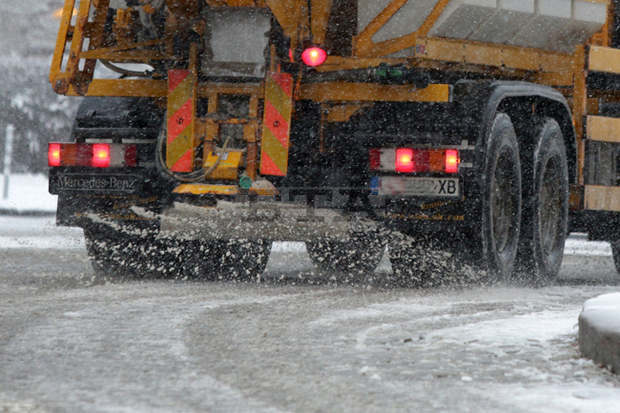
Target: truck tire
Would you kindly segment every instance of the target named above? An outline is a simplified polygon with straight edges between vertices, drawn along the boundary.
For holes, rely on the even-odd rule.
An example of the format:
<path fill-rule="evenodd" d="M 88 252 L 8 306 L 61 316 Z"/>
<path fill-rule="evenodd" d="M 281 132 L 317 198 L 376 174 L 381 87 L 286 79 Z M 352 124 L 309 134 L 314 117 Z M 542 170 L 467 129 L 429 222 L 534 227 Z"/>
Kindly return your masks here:
<path fill-rule="evenodd" d="M 134 243 L 130 238 L 122 236 L 114 231 L 104 231 L 89 229 L 84 229 L 85 242 L 87 251 L 91 264 L 96 276 L 110 278 L 123 278 L 135 274 L 134 267 L 136 262 L 139 262 L 136 256 L 137 252 Z"/>
<path fill-rule="evenodd" d="M 215 241 L 217 246 L 210 245 L 219 255 L 212 260 L 208 261 L 214 264 L 210 271 L 217 279 L 245 282 L 260 281 L 260 278 L 266 267 L 270 256 L 272 241 L 263 239 L 253 240 L 240 240 L 234 239 L 230 240 Z"/>
<path fill-rule="evenodd" d="M 341 274 L 345 277 L 344 282 L 354 282 L 363 281 L 366 275 L 373 273 L 383 256 L 385 248 L 385 244 L 379 234 L 371 233 L 355 233 L 346 241 L 325 238 L 309 242 L 306 242 L 306 248 L 309 256 L 313 264 L 317 266 L 319 270 L 324 272 Z"/>
<path fill-rule="evenodd" d="M 524 199 L 521 237 L 517 262 L 518 276 L 535 284 L 546 284 L 557 277 L 562 261 L 567 232 L 568 218 L 569 184 L 567 158 L 563 135 L 560 126 L 554 119 L 546 118 L 539 123 L 536 134 L 532 153 L 526 155 L 529 162 L 524 168 Z"/>
<path fill-rule="evenodd" d="M 518 248 L 521 219 L 521 171 L 518 140 L 513 125 L 509 116 L 503 113 L 497 113 L 494 119 L 487 140 L 481 190 L 481 216 L 479 228 L 474 228 L 474 235 L 471 241 L 475 243 L 474 248 L 475 256 L 479 257 L 487 273 L 490 282 L 507 282 L 511 280 Z"/>
<path fill-rule="evenodd" d="M 121 231 L 92 229 L 84 228 L 84 232 L 87 251 L 93 270 L 97 276 L 109 278 L 128 278 L 150 276 L 155 276 L 169 278 L 178 278 L 183 276 L 186 270 L 181 259 L 181 253 L 183 249 L 180 243 L 170 240 L 155 239 L 154 234 L 143 237 L 134 236 Z"/>

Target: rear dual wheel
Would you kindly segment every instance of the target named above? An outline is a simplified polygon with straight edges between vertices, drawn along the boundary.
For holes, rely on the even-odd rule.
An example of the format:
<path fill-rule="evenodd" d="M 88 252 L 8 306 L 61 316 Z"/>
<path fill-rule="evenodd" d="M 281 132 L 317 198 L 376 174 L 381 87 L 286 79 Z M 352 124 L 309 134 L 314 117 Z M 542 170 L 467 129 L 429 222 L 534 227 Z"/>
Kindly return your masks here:
<path fill-rule="evenodd" d="M 499 113 L 496 117 L 489 137 L 485 178 L 490 176 L 483 189 L 481 237 L 481 252 L 491 281 L 513 281 L 520 279 L 539 285 L 548 283 L 557 277 L 562 261 L 568 221 L 568 200 L 569 184 L 567 158 L 563 134 L 557 121 L 551 118 L 542 119 L 535 127 L 534 141 L 522 149 L 524 163 L 520 163 L 518 145 L 515 132 L 507 115 Z M 520 196 L 523 181 L 523 202 Z M 524 169 L 521 175 L 521 164 Z"/>
<path fill-rule="evenodd" d="M 528 167 L 524 172 L 525 191 L 522 232 L 519 249 L 518 262 L 518 275 L 527 281 L 537 284 L 545 284 L 555 279 L 559 272 L 562 261 L 567 232 L 569 187 L 567 158 L 563 135 L 560 126 L 554 119 L 547 118 L 540 121 L 537 126 L 534 144 L 530 152 L 525 154 L 529 159 Z"/>
<path fill-rule="evenodd" d="M 87 251 L 91 264 L 96 275 L 109 278 L 138 277 L 153 273 L 159 268 L 156 242 L 153 234 L 141 236 L 120 230 L 93 228 L 85 228 L 84 232 Z"/>
<path fill-rule="evenodd" d="M 86 229 L 84 231 L 87 250 L 95 275 L 112 278 L 135 277 L 154 275 L 169 278 L 196 278 L 212 280 L 219 279 L 242 281 L 250 281 L 259 279 L 267 264 L 271 248 L 271 242 L 264 240 L 182 240 L 174 238 L 155 238 L 154 234 L 146 237 L 135 236 L 122 231 Z"/>
<path fill-rule="evenodd" d="M 487 141 L 485 164 L 482 176 L 481 199 L 481 217 L 480 226 L 472 239 L 474 243 L 473 248 L 475 255 L 480 257 L 486 268 L 489 280 L 495 282 L 499 281 L 506 282 L 511 280 L 518 247 L 521 223 L 521 168 L 517 138 L 513 125 L 508 115 L 499 112 L 494 119 Z"/>
<path fill-rule="evenodd" d="M 490 177 L 483 189 L 483 210 L 481 230 L 481 253 L 492 281 L 514 281 L 519 279 L 539 285 L 548 283 L 557 277 L 562 261 L 568 221 L 568 200 L 569 184 L 567 158 L 563 134 L 557 121 L 551 118 L 542 119 L 535 127 L 534 140 L 530 145 L 523 148 L 524 170 L 522 175 L 516 135 L 507 115 L 501 113 L 496 116 L 487 147 L 486 177 Z M 523 202 L 521 198 L 521 181 L 523 185 Z"/>

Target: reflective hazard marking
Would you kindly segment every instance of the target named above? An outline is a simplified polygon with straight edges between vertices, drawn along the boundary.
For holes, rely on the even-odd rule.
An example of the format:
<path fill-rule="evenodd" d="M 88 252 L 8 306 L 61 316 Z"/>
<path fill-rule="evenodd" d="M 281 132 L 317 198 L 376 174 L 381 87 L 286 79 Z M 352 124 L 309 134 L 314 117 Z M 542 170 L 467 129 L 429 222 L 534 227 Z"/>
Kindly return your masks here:
<path fill-rule="evenodd" d="M 290 125 L 292 113 L 293 79 L 290 74 L 278 73 L 269 73 L 265 85 L 265 102 L 261 151 L 260 174 L 265 175 L 286 176 L 288 167 L 288 157 L 290 138 Z"/>
<path fill-rule="evenodd" d="M 167 167 L 174 172 L 191 172 L 193 169 L 193 157 L 194 144 L 193 139 L 194 133 L 194 106 L 195 80 L 193 74 L 188 70 L 169 70 L 168 75 L 167 123 L 167 136 L 166 159 Z"/>

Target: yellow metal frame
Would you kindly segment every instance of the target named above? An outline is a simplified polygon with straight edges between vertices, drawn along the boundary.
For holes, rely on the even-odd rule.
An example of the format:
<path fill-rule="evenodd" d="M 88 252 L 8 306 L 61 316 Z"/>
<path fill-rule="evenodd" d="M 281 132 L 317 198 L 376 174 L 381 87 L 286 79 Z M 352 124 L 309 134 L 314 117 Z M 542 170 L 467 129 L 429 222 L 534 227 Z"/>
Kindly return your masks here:
<path fill-rule="evenodd" d="M 620 186 L 583 185 L 585 180 L 583 174 L 585 159 L 586 141 L 594 141 L 620 144 L 620 119 L 602 116 L 599 115 L 599 97 L 608 100 L 617 101 L 620 96 L 617 92 L 611 91 L 587 90 L 587 76 L 591 72 L 620 75 L 620 50 L 598 45 L 580 48 L 577 54 L 577 62 L 584 61 L 583 65 L 575 65 L 575 81 L 573 97 L 573 111 L 575 127 L 578 135 L 579 153 L 579 182 L 582 186 L 580 191 L 583 195 L 583 202 L 581 206 L 587 210 L 610 211 L 620 212 Z M 607 28 L 611 27 L 608 22 Z"/>
<path fill-rule="evenodd" d="M 613 211 L 620 212 L 620 186 L 613 187 L 589 185 L 586 185 L 584 192 L 584 208 L 588 210 L 609 211 Z"/>
<path fill-rule="evenodd" d="M 404 36 L 377 43 L 372 41 L 372 37 L 406 4 L 408 0 L 392 0 L 390 4 L 370 22 L 364 30 L 354 38 L 353 45 L 354 55 L 361 57 L 380 56 L 384 56 L 392 54 L 402 50 L 416 46 L 418 38 L 426 37 L 428 33 L 439 18 L 451 0 L 439 0 L 434 7 L 430 14 L 418 29 L 418 30 Z"/>
<path fill-rule="evenodd" d="M 520 47 L 456 40 L 425 37 L 450 1 L 440 0 L 425 21 L 418 30 L 402 37 L 378 43 L 372 42 L 372 36 L 391 19 L 407 1 L 393 0 L 354 40 L 354 57 L 329 57 L 326 63 L 316 70 L 322 72 L 369 68 L 384 64 L 404 64 L 411 67 L 434 68 L 440 70 L 456 70 L 465 66 L 472 71 L 484 71 L 493 70 L 496 77 L 518 77 L 554 86 L 572 87 L 575 64 L 582 65 L 582 60 L 578 50 L 576 54 L 564 54 Z M 137 79 L 92 79 L 94 65 L 97 59 L 108 60 L 119 63 L 141 63 L 174 58 L 161 50 L 171 40 L 165 37 L 160 40 L 138 43 L 127 43 L 113 47 L 101 47 L 102 34 L 95 29 L 104 17 L 103 10 L 109 6 L 109 0 L 66 0 L 50 74 L 50 81 L 58 93 L 73 95 L 108 96 L 144 96 L 161 97 L 165 96 L 163 83 L 157 80 Z M 318 44 L 324 40 L 333 0 L 311 0 L 312 18 L 308 19 L 307 0 L 208 0 L 209 5 L 216 7 L 269 7 L 291 40 L 291 46 L 295 47 L 302 39 L 311 39 Z M 590 65 L 609 64 L 608 56 L 619 52 L 603 46 L 592 46 Z M 411 47 L 415 52 L 412 58 L 390 58 L 386 56 Z M 169 3 L 193 4 L 193 0 L 168 0 Z M 609 42 L 608 36 L 600 35 L 595 39 L 597 43 Z M 89 13 L 94 6 L 95 21 L 88 22 Z M 365 92 L 361 91 L 358 101 L 366 101 Z M 63 60 L 67 46 L 70 50 L 64 66 Z M 90 40 L 88 50 L 82 50 L 86 39 Z M 77 13 L 75 25 L 71 25 L 73 13 Z M 84 69 L 80 70 L 80 61 L 85 61 Z M 75 1 L 79 1 L 79 8 L 75 9 Z M 609 71 L 620 70 L 614 66 Z M 354 88 L 348 95 L 356 94 Z M 596 0 L 603 3 L 609 0 Z"/>
<path fill-rule="evenodd" d="M 235 185 L 222 185 L 206 184 L 194 183 L 192 184 L 183 184 L 176 187 L 173 191 L 173 193 L 178 194 L 201 195 L 239 195 L 239 187 Z"/>
<path fill-rule="evenodd" d="M 588 62 L 588 69 L 592 71 L 616 74 L 620 74 L 620 49 L 598 46 L 591 46 L 589 51 Z"/>
<path fill-rule="evenodd" d="M 50 70 L 50 82 L 57 93 L 69 95 L 87 95 L 92 85 L 96 59 L 133 63 L 147 63 L 154 60 L 160 60 L 166 58 L 158 51 L 143 48 L 160 45 L 162 41 L 155 41 L 132 44 L 125 42 L 115 47 L 101 47 L 104 33 L 96 28 L 102 28 L 106 20 L 109 6 L 109 0 L 69 0 L 65 0 L 60 27 Z M 119 80 L 109 80 L 100 84 L 120 91 L 128 84 L 114 85 Z M 152 96 L 149 90 L 137 92 L 145 96 Z M 98 95 L 102 88 L 98 88 L 90 95 Z M 84 50 L 84 46 L 88 40 L 88 50 Z M 92 21 L 88 21 L 91 14 L 94 16 Z M 71 25 L 74 18 L 76 23 Z M 79 1 L 77 9 L 75 3 Z M 84 61 L 82 68 L 79 65 Z"/>
<path fill-rule="evenodd" d="M 208 179 L 223 180 L 236 180 L 239 178 L 238 173 L 238 169 L 242 164 L 243 153 L 240 151 L 229 151 L 219 155 L 212 153 L 207 154 L 204 161 L 204 168 L 208 169 L 217 166 L 207 177 Z"/>
<path fill-rule="evenodd" d="M 381 101 L 404 102 L 449 102 L 451 98 L 451 86 L 446 84 L 432 84 L 423 89 L 416 89 L 409 85 L 386 85 L 367 83 L 335 82 L 323 82 L 319 83 L 304 84 L 301 86 L 300 99 L 312 100 L 316 102 L 374 102 Z"/>
<path fill-rule="evenodd" d="M 212 7 L 265 7 L 265 0 L 206 0 L 207 4 Z"/>
<path fill-rule="evenodd" d="M 587 139 L 618 142 L 617 121 L 599 120 L 595 97 L 603 96 L 620 102 L 620 93 L 587 90 L 588 72 L 620 74 L 620 50 L 609 48 L 612 27 L 612 3 L 608 0 L 589 0 L 609 5 L 608 20 L 601 31 L 570 54 L 555 53 L 537 49 L 450 39 L 428 37 L 429 32 L 451 0 L 439 0 L 427 18 L 417 30 L 397 38 L 375 43 L 372 39 L 408 1 L 392 0 L 353 40 L 353 55 L 349 57 L 330 56 L 325 64 L 315 69 L 322 73 L 376 67 L 382 64 L 451 71 L 483 73 L 498 79 L 522 79 L 559 88 L 571 102 L 578 147 L 578 184 L 572 192 L 574 199 L 582 199 L 586 205 L 615 207 L 606 201 L 587 201 L 618 195 L 617 189 L 597 188 L 585 191 L 583 172 Z M 102 30 L 110 0 L 65 0 L 58 36 L 50 72 L 50 81 L 55 91 L 65 95 L 150 97 L 166 99 L 168 94 L 166 81 L 162 79 L 93 79 L 96 60 L 107 60 L 117 63 L 147 63 L 159 60 L 173 60 L 172 34 L 176 28 L 192 24 L 191 17 L 199 1 L 205 1 L 210 7 L 268 7 L 291 42 L 291 49 L 296 50 L 306 41 L 323 44 L 334 0 L 166 0 L 174 15 L 168 17 L 166 33 L 160 40 L 138 43 L 121 36 L 116 46 L 107 48 Z M 437 84 L 418 90 L 408 85 L 390 85 L 344 82 L 304 83 L 300 76 L 294 99 L 309 99 L 334 110 L 324 112 L 324 121 L 346 121 L 361 108 L 379 101 L 428 102 L 450 102 L 450 85 Z M 253 180 L 256 176 L 260 125 L 258 103 L 264 94 L 264 82 L 246 85 L 203 82 L 196 85 L 196 98 L 209 98 L 208 117 L 196 120 L 196 141 L 205 143 L 205 150 L 212 149 L 221 121 L 212 116 L 217 110 L 217 96 L 223 94 L 246 94 L 250 96 L 250 119 L 244 122 L 244 136 L 248 144 L 247 169 Z M 122 33 L 131 16 L 124 13 L 119 19 L 115 33 Z M 413 50 L 410 58 L 394 58 L 389 56 L 407 49 Z M 272 61 L 272 70 L 278 67 Z"/>
<path fill-rule="evenodd" d="M 588 116 L 586 124 L 588 139 L 591 140 L 603 142 L 607 142 L 620 144 L 620 118 L 615 118 L 599 116 Z"/>

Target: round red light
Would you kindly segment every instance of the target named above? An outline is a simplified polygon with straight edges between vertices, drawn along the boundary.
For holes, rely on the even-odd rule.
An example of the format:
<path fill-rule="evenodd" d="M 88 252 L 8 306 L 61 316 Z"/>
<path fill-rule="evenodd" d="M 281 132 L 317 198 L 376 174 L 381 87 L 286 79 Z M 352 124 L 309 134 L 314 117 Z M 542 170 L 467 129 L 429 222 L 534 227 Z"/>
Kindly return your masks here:
<path fill-rule="evenodd" d="M 416 166 L 414 156 L 414 150 L 409 148 L 397 148 L 396 152 L 395 171 L 401 173 L 411 173 L 416 171 Z"/>
<path fill-rule="evenodd" d="M 319 66 L 325 62 L 327 58 L 327 54 L 325 50 L 324 50 L 319 47 L 311 47 L 304 50 L 302 54 L 302 59 L 304 63 L 308 66 L 313 67 Z"/>
<path fill-rule="evenodd" d="M 92 167 L 106 168 L 110 166 L 111 157 L 110 148 L 109 144 L 94 144 L 92 148 L 93 152 L 91 162 Z"/>
<path fill-rule="evenodd" d="M 48 147 L 48 166 L 55 167 L 61 166 L 61 145 L 58 143 L 50 143 Z"/>
<path fill-rule="evenodd" d="M 460 160 L 459 157 L 458 150 L 445 150 L 445 172 L 454 174 L 458 173 Z"/>

